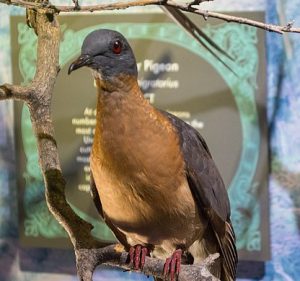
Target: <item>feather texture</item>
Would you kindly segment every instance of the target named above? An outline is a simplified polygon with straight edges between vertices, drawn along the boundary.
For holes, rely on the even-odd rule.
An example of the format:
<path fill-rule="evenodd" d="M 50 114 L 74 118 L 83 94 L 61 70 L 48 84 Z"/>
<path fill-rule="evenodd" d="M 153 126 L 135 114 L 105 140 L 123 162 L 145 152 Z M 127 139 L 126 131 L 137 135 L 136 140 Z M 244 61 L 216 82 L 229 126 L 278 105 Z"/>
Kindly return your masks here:
<path fill-rule="evenodd" d="M 186 172 L 190 188 L 200 211 L 205 213 L 208 218 L 220 248 L 222 260 L 222 271 L 221 280 L 226 281 L 235 280 L 236 276 L 236 267 L 238 259 L 235 244 L 235 236 L 230 219 L 230 206 L 228 196 L 222 179 L 212 159 L 211 154 L 202 136 L 191 126 L 169 113 L 163 112 L 166 115 L 177 130 L 180 140 L 186 167 Z"/>

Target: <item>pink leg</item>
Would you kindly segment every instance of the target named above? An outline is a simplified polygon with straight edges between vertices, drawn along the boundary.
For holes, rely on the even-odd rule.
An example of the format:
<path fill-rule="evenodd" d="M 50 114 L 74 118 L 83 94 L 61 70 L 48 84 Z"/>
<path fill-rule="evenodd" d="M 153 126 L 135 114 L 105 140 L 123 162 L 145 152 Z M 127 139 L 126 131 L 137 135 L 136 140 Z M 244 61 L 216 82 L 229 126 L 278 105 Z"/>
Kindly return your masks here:
<path fill-rule="evenodd" d="M 150 252 L 148 248 L 144 247 L 142 248 L 141 259 L 141 268 L 143 269 L 145 262 L 146 256 L 149 256 L 150 254 Z"/>
<path fill-rule="evenodd" d="M 130 247 L 129 253 L 130 261 L 130 265 L 133 266 L 134 270 L 136 270 L 143 269 L 145 262 L 146 255 L 147 256 L 149 256 L 150 252 L 148 248 L 140 245 L 135 245 L 137 246 Z"/>
<path fill-rule="evenodd" d="M 167 258 L 164 266 L 164 270 L 163 274 L 166 279 L 168 275 L 170 275 L 170 279 L 171 281 L 175 281 L 175 275 L 178 276 L 180 269 L 181 261 L 182 251 L 181 249 L 177 249 L 172 255 L 171 257 Z"/>

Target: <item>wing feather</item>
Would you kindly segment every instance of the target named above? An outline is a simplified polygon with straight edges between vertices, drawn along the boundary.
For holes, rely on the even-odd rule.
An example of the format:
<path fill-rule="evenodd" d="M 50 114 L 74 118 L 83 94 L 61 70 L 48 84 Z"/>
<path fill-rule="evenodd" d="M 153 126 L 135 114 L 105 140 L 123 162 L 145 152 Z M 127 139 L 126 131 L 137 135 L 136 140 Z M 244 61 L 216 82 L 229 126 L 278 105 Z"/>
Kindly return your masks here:
<path fill-rule="evenodd" d="M 220 248 L 220 252 L 223 262 L 223 266 L 222 281 L 235 280 L 236 272 L 236 267 L 238 259 L 235 243 L 235 236 L 230 219 L 230 205 L 228 195 L 225 186 L 211 155 L 206 143 L 198 131 L 183 121 L 171 114 L 166 112 L 161 112 L 166 116 L 176 129 L 178 133 L 185 163 L 186 174 L 190 188 L 199 209 L 206 215 L 213 230 Z"/>

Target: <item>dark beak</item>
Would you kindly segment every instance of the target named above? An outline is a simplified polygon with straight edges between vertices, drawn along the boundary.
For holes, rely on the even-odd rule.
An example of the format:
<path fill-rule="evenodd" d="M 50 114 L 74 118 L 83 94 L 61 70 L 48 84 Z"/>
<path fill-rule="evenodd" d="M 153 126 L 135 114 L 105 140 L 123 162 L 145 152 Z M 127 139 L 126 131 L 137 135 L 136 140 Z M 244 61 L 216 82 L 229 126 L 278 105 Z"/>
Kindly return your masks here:
<path fill-rule="evenodd" d="M 71 72 L 84 66 L 88 66 L 92 61 L 92 56 L 88 55 L 81 55 L 69 66 L 68 73 L 70 76 Z"/>

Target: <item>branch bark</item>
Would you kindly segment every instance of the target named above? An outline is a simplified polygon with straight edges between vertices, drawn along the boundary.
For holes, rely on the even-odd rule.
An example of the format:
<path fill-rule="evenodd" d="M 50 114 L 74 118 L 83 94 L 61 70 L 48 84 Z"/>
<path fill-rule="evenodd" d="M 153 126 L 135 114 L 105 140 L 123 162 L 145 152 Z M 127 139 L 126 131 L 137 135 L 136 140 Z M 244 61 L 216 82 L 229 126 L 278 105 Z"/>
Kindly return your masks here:
<path fill-rule="evenodd" d="M 124 249 L 118 244 L 112 245 L 99 249 L 78 249 L 75 251 L 77 260 L 77 264 L 81 264 L 83 266 L 77 271 L 81 281 L 92 280 L 92 274 L 97 265 L 101 264 L 105 264 L 118 267 L 128 271 L 132 271 L 131 265 L 128 262 L 128 253 L 122 250 Z M 208 269 L 215 261 L 219 256 L 219 254 L 214 254 L 206 258 L 201 264 L 193 265 L 182 265 L 178 277 L 178 281 L 216 281 L 220 281 L 211 274 Z M 148 276 L 155 276 L 162 279 L 164 278 L 163 274 L 164 261 L 154 258 L 146 257 L 145 264 L 141 272 Z"/>
<path fill-rule="evenodd" d="M 5 84 L 0 86 L 0 100 L 10 99 L 14 99 L 23 101 L 27 101 L 32 91 L 29 87 L 24 87 L 15 85 Z"/>
<path fill-rule="evenodd" d="M 60 26 L 56 15 L 51 13 L 47 13 L 43 10 L 38 10 L 35 19 L 37 23 L 31 24 L 37 27 L 36 32 L 38 34 L 37 55 L 38 53 L 36 72 L 34 79 L 28 87 L 32 90 L 26 94 L 28 96 L 25 101 L 29 107 L 34 133 L 38 143 L 39 162 L 44 178 L 46 193 L 46 200 L 48 207 L 55 217 L 63 226 L 69 235 L 74 247 L 84 247 L 89 248 L 98 244 L 92 237 L 90 233 L 92 226 L 78 217 L 71 208 L 67 202 L 65 196 L 65 180 L 63 179 L 56 142 L 54 136 L 54 129 L 51 116 L 51 103 L 53 90 L 59 70 L 59 55 L 60 33 Z"/>
<path fill-rule="evenodd" d="M 293 33 L 300 33 L 300 28 L 293 27 L 293 21 L 287 22 L 286 25 L 282 26 L 260 22 L 245 18 L 223 14 L 200 9 L 199 4 L 205 1 L 203 0 L 196 0 L 183 3 L 179 1 L 169 0 L 141 0 L 123 1 L 111 3 L 105 3 L 94 5 L 88 5 L 80 6 L 77 0 L 74 2 L 74 6 L 68 5 L 67 6 L 61 5 L 52 5 L 48 0 L 41 3 L 21 0 L 0 0 L 1 3 L 39 10 L 43 10 L 46 12 L 57 13 L 80 12 L 91 12 L 109 10 L 126 9 L 130 7 L 156 5 L 164 5 L 174 7 L 183 11 L 201 15 L 202 15 L 206 21 L 209 17 L 219 19 L 228 22 L 233 22 L 248 25 L 265 30 L 281 34 L 290 32 Z"/>
<path fill-rule="evenodd" d="M 132 270 L 128 262 L 128 253 L 124 251 L 123 247 L 119 245 L 109 245 L 99 242 L 91 235 L 92 225 L 79 218 L 66 201 L 65 192 L 66 183 L 63 177 L 56 143 L 54 135 L 54 129 L 51 116 L 51 103 L 53 90 L 59 69 L 59 58 L 60 26 L 57 19 L 57 14 L 44 9 L 38 9 L 35 16 L 30 18 L 31 22 L 31 26 L 35 26 L 35 30 L 38 37 L 37 64 L 35 76 L 31 83 L 27 86 L 4 85 L 0 86 L 0 99 L 15 99 L 24 101 L 29 108 L 34 133 L 38 143 L 39 163 L 44 177 L 46 201 L 49 209 L 55 217 L 68 233 L 74 248 L 76 256 L 77 273 L 81 281 L 91 281 L 94 270 L 100 264 L 104 263 L 119 267 L 128 270 Z M 181 281 L 193 280 L 198 281 L 219 281 L 209 273 L 209 267 L 219 255 L 217 254 L 211 256 L 201 264 L 189 266 L 183 266 L 180 274 L 178 280 Z M 147 258 L 143 270 L 144 274 L 162 277 L 164 261 L 152 258 Z"/>

